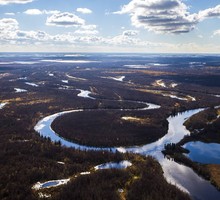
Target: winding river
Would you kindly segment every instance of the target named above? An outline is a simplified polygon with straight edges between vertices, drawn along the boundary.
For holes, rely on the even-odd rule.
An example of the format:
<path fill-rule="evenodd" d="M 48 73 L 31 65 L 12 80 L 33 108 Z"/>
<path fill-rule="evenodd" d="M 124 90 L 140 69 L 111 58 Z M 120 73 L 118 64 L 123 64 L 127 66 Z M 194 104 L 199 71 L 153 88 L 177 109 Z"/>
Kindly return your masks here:
<path fill-rule="evenodd" d="M 154 157 L 158 160 L 162 167 L 164 172 L 164 175 L 168 182 L 175 185 L 185 192 L 189 193 L 192 199 L 200 200 L 215 199 L 220 199 L 220 192 L 213 186 L 207 181 L 198 176 L 192 169 L 183 165 L 177 163 L 171 160 L 166 159 L 160 151 L 164 149 L 164 144 L 169 143 L 176 143 L 182 139 L 186 135 L 190 133 L 183 124 L 185 120 L 204 109 L 199 109 L 191 110 L 181 113 L 173 117 L 168 117 L 167 119 L 169 123 L 168 131 L 166 135 L 155 142 L 141 146 L 125 147 L 100 148 L 76 144 L 65 139 L 56 134 L 51 128 L 52 122 L 58 117 L 65 114 L 73 112 L 82 112 L 86 110 L 80 109 L 76 109 L 78 110 L 65 111 L 54 114 L 46 117 L 39 121 L 35 127 L 35 130 L 41 135 L 45 137 L 50 137 L 52 141 L 60 141 L 63 146 L 78 148 L 84 150 L 107 150 L 125 152 L 129 152 L 138 153 L 145 156 L 150 155 Z M 135 102 L 147 105 L 147 106 L 136 110 L 140 110 L 155 109 L 159 108 L 160 106 L 143 102 Z M 122 110 L 133 110 L 131 109 L 119 109 Z M 92 112 L 94 110 L 88 110 Z"/>

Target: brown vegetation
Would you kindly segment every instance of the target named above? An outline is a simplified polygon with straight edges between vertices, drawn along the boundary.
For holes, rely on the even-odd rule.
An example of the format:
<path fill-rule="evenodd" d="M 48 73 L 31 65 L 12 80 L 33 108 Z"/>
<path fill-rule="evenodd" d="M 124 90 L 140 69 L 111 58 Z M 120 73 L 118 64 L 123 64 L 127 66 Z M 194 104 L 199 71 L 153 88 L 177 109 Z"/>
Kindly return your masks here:
<path fill-rule="evenodd" d="M 213 184 L 217 186 L 216 187 L 220 190 L 220 165 L 214 164 L 210 164 L 205 166 L 207 167 L 207 168 L 210 174 L 210 179 Z"/>

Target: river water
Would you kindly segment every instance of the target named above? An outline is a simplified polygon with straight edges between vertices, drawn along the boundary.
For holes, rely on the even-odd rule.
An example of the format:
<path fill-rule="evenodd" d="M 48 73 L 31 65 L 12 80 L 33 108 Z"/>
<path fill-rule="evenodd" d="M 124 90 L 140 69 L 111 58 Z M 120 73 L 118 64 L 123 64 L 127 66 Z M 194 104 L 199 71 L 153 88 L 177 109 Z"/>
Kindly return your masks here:
<path fill-rule="evenodd" d="M 58 116 L 72 112 L 82 112 L 85 110 L 78 110 L 66 111 L 54 114 L 46 117 L 37 123 L 35 130 L 40 133 L 41 136 L 50 137 L 52 141 L 60 141 L 62 145 L 69 147 L 79 148 L 83 150 L 108 150 L 124 152 L 129 152 L 138 153 L 146 156 L 150 155 L 156 158 L 162 166 L 166 180 L 180 188 L 182 190 L 190 194 L 193 199 L 198 200 L 211 200 L 220 199 L 220 192 L 213 186 L 207 181 L 198 176 L 192 169 L 183 165 L 177 163 L 171 160 L 166 159 L 160 151 L 164 149 L 164 144 L 169 143 L 176 143 L 180 141 L 185 135 L 190 134 L 183 124 L 188 118 L 195 114 L 199 112 L 204 109 L 196 109 L 180 113 L 174 117 L 170 117 L 167 119 L 169 123 L 168 131 L 166 135 L 155 142 L 148 144 L 140 146 L 126 147 L 119 147 L 105 148 L 91 147 L 77 144 L 66 140 L 55 133 L 51 128 L 52 123 Z M 148 107 L 148 109 L 153 107 Z"/>
<path fill-rule="evenodd" d="M 192 160 L 200 163 L 209 164 L 220 164 L 220 144 L 216 143 L 205 143 L 198 141 L 196 142 L 190 142 L 186 143 L 183 147 L 191 151 L 190 152 L 190 153 L 186 155 Z"/>

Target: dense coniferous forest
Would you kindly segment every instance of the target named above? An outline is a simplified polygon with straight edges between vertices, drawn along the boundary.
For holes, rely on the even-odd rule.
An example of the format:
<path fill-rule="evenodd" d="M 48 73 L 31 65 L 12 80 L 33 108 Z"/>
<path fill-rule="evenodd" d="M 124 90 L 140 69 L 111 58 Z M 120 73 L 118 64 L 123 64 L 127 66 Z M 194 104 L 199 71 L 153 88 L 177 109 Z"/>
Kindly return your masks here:
<path fill-rule="evenodd" d="M 49 54 L 41 57 L 24 56 L 20 55 L 16 57 L 2 57 L 2 62 L 9 62 L 9 64 L 0 66 L 0 128 L 0 200 L 32 200 L 46 198 L 45 194 L 49 195 L 47 199 L 61 200 L 72 199 L 127 199 L 131 200 L 136 199 L 162 200 L 167 199 L 190 199 L 190 196 L 168 182 L 164 176 L 162 163 L 147 154 L 136 152 L 137 154 L 108 151 L 91 151 L 78 148 L 68 148 L 59 141 L 55 141 L 47 135 L 41 136 L 34 128 L 39 121 L 50 115 L 64 111 L 81 109 L 83 112 L 70 113 L 57 118 L 53 121 L 52 126 L 56 133 L 68 140 L 87 145 L 99 147 L 132 146 L 145 145 L 156 141 L 166 135 L 168 130 L 168 116 L 176 117 L 181 112 L 192 109 L 212 107 L 192 117 L 184 124 L 191 131 L 191 135 L 178 144 L 172 145 L 169 154 L 176 156 L 173 161 L 188 166 L 203 177 L 208 176 L 217 186 L 218 180 L 212 178 L 218 176 L 219 165 L 204 165 L 193 162 L 189 159 L 182 157 L 185 152 L 180 146 L 188 141 L 197 140 L 219 142 L 219 108 L 213 108 L 219 104 L 219 96 L 220 92 L 218 79 L 220 71 L 218 67 L 208 68 L 213 64 L 209 62 L 201 71 L 191 68 L 173 65 L 164 67 L 158 66 L 147 68 L 129 68 L 136 65 L 146 66 L 146 60 L 138 58 L 134 59 L 113 60 L 107 56 L 96 55 L 96 59 L 104 59 L 99 62 L 73 64 L 52 62 L 44 63 L 39 60 L 47 58 L 52 59 Z M 122 161 L 129 160 L 133 164 L 125 169 L 116 169 L 94 170 L 95 166 L 105 163 Z M 38 182 L 42 183 L 52 180 L 60 180 L 62 179 L 71 179 L 68 183 L 60 186 L 36 190 L 32 187 Z M 12 62 L 23 59 L 34 61 L 40 59 L 34 64 L 17 64 Z M 147 102 L 161 107 L 156 109 L 144 109 Z M 82 172 L 90 172 L 90 174 L 81 175 Z M 61 61 L 64 57 L 57 55 Z M 215 78 L 215 82 L 209 80 L 213 77 Z M 197 133 L 196 129 L 204 129 Z M 118 79 L 124 76 L 123 81 Z M 84 92 L 89 92 L 87 97 Z M 125 67 L 128 63 L 130 67 Z"/>

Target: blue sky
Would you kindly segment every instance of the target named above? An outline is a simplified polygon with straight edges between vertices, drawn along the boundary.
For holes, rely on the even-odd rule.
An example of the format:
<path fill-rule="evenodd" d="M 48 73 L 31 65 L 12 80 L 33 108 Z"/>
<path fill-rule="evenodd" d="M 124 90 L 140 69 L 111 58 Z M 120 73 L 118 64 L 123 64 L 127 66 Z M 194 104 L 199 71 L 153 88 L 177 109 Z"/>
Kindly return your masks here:
<path fill-rule="evenodd" d="M 1 47 L 0 51 L 26 51 L 43 52 L 47 51 L 60 52 L 122 52 L 175 53 L 220 53 L 220 0 L 115 0 L 14 0 L 0 0 L 0 43 Z"/>

